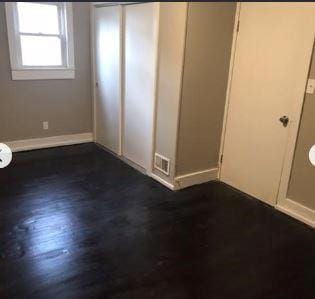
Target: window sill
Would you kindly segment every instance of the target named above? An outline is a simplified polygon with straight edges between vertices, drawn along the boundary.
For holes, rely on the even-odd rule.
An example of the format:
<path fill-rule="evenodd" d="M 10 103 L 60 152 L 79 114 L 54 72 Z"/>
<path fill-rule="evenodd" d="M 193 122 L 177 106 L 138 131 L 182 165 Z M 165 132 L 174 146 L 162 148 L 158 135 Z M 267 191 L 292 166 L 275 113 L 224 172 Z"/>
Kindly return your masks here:
<path fill-rule="evenodd" d="M 75 71 L 72 69 L 21 69 L 19 70 L 12 70 L 12 80 L 38 80 L 57 79 L 74 79 L 75 77 Z"/>

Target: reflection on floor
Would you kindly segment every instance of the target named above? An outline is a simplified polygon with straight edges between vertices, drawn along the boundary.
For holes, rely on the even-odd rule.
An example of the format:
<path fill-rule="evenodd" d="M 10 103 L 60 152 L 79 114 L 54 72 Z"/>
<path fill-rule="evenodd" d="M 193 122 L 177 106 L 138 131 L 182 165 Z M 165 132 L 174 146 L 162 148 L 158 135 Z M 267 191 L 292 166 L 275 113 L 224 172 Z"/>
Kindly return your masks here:
<path fill-rule="evenodd" d="M 86 144 L 14 154 L 14 164 L 0 172 L 0 298 L 173 298 L 315 298 L 315 237 L 314 230 L 248 196 L 240 193 L 219 182 L 212 182 L 176 192 L 172 192 L 92 144 Z"/>

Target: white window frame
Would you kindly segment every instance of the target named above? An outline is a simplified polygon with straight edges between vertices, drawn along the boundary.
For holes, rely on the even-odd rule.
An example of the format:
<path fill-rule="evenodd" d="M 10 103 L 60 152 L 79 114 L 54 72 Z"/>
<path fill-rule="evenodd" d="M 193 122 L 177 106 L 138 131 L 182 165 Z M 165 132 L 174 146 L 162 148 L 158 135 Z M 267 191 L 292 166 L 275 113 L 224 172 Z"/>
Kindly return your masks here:
<path fill-rule="evenodd" d="M 73 32 L 73 27 L 72 2 L 42 2 L 47 5 L 52 4 L 58 6 L 59 14 L 59 20 L 60 34 L 50 36 L 57 36 L 61 38 L 62 64 L 61 66 L 22 66 L 22 57 L 20 41 L 20 37 L 21 33 L 19 32 L 18 19 L 17 2 L 6 2 L 5 4 L 8 38 L 10 54 L 11 69 L 12 75 L 12 80 L 31 80 L 54 79 L 75 79 L 74 53 Z M 42 36 L 49 36 L 46 34 L 37 33 L 31 35 Z"/>

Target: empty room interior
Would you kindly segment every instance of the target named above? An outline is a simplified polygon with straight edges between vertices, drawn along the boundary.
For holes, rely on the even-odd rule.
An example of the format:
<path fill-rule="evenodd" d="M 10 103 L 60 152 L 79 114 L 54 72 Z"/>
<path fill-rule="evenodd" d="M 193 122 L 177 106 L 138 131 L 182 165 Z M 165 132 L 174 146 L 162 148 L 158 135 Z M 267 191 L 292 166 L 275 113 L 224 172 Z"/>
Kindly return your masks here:
<path fill-rule="evenodd" d="M 216 299 L 315 298 L 315 46 L 315 3 L 309 2 L 0 2 L 0 298 L 117 298 Z"/>

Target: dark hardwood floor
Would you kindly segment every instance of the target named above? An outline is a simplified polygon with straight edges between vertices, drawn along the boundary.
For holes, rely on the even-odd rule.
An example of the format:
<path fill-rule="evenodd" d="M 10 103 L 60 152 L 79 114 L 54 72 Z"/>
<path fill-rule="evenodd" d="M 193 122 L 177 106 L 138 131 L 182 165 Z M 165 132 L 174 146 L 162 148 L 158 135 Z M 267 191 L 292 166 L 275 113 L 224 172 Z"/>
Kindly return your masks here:
<path fill-rule="evenodd" d="M 212 182 L 176 192 L 172 192 L 92 144 L 79 145 L 14 154 L 13 162 L 8 168 L 0 170 L 0 298 L 76 298 L 163 298 L 297 298 L 315 298 L 315 235 L 313 229 L 219 182 Z"/>

